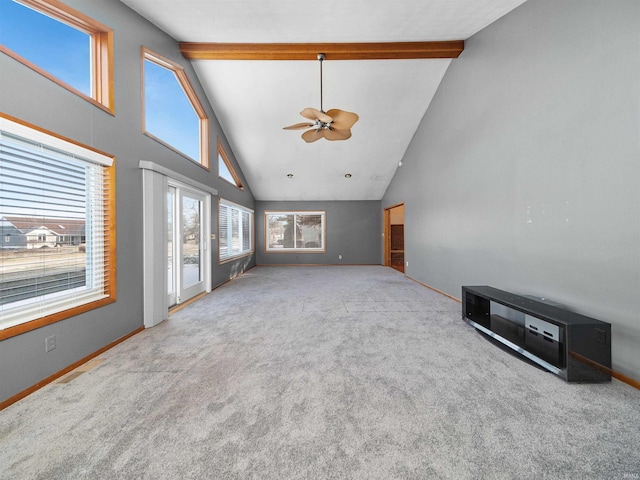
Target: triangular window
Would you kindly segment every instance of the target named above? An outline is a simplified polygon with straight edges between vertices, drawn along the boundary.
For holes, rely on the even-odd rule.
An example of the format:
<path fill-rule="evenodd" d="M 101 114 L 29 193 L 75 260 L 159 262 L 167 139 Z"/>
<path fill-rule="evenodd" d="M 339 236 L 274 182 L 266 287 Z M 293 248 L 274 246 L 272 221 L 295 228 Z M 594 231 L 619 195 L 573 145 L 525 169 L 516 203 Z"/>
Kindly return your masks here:
<path fill-rule="evenodd" d="M 230 160 L 221 144 L 218 139 L 218 173 L 219 177 L 234 185 L 239 189 L 243 189 L 243 186 L 239 176 L 235 170 Z"/>

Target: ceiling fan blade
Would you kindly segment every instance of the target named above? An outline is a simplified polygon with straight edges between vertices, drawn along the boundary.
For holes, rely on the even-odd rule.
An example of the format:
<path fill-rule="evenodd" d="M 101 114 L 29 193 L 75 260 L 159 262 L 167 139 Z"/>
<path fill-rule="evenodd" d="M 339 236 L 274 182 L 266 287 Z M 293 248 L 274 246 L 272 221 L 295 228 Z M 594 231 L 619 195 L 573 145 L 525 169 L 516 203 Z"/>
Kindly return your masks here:
<path fill-rule="evenodd" d="M 314 126 L 314 124 L 306 122 L 304 123 L 299 123 L 285 127 L 282 129 L 289 130 L 304 129 L 309 128 Z"/>
<path fill-rule="evenodd" d="M 311 120 L 318 120 L 324 123 L 330 123 L 333 119 L 328 115 L 316 109 L 311 107 L 307 107 L 299 114 Z"/>
<path fill-rule="evenodd" d="M 324 137 L 328 140 L 332 141 L 341 140 L 345 140 L 351 137 L 351 133 L 350 129 L 338 129 L 330 128 L 332 129 L 325 130 Z"/>
<path fill-rule="evenodd" d="M 324 132 L 327 130 L 323 129 L 313 129 L 303 133 L 302 138 L 308 143 L 312 143 L 324 137 Z"/>
<path fill-rule="evenodd" d="M 345 111 L 338 109 L 331 109 L 326 113 L 333 118 L 333 122 L 331 126 L 338 130 L 345 130 L 349 129 L 359 120 L 359 116 L 352 112 Z"/>

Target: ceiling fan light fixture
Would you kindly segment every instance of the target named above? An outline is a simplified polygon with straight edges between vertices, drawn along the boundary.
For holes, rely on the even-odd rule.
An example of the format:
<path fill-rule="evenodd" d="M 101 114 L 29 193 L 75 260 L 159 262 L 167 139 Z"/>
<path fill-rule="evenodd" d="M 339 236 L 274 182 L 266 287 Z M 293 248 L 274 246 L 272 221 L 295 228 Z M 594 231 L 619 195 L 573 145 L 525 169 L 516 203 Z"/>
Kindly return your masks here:
<path fill-rule="evenodd" d="M 323 86 L 322 63 L 326 57 L 323 53 L 319 53 L 317 57 L 320 63 L 320 110 L 308 106 L 299 114 L 310 121 L 296 124 L 282 128 L 286 130 L 305 129 L 311 129 L 303 133 L 302 137 L 308 144 L 324 138 L 330 141 L 345 140 L 351 137 L 351 127 L 358 121 L 359 116 L 353 112 L 349 112 L 338 109 L 332 109 L 325 113 L 323 107 Z"/>

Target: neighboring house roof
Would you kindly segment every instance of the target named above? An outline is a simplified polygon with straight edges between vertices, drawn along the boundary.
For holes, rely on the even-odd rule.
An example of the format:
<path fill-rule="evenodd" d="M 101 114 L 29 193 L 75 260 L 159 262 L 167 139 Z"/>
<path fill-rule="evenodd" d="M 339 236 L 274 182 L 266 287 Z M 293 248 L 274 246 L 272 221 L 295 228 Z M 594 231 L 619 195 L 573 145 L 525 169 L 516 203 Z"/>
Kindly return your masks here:
<path fill-rule="evenodd" d="M 41 226 L 31 229 L 30 229 L 24 232 L 26 236 L 33 235 L 39 235 L 43 234 L 50 235 L 48 234 L 58 235 L 54 232 L 50 229 L 46 227 L 42 226 Z"/>
<path fill-rule="evenodd" d="M 22 235 L 23 233 L 18 229 L 10 222 L 6 220 L 2 217 L 0 217 L 0 231 L 4 235 Z"/>
<path fill-rule="evenodd" d="M 53 218 L 31 217 L 8 216 L 4 216 L 3 219 L 9 222 L 24 233 L 41 228 L 45 228 L 58 235 L 64 235 L 81 236 L 85 234 L 85 221 L 81 219 Z"/>
<path fill-rule="evenodd" d="M 15 227 L 14 225 L 3 217 L 0 217 L 0 227 L 6 228 Z"/>

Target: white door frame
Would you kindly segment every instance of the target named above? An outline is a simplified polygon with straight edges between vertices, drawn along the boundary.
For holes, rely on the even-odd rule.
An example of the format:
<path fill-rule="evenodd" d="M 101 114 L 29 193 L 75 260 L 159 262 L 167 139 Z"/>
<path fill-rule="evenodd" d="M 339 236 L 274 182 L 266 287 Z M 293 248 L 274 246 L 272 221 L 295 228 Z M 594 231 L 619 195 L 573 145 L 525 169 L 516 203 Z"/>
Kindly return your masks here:
<path fill-rule="evenodd" d="M 167 194 L 170 188 L 174 188 L 176 193 L 175 212 L 174 221 L 182 218 L 183 205 L 182 201 L 184 197 L 192 198 L 201 202 L 199 241 L 201 247 L 199 268 L 202 280 L 190 286 L 185 286 L 181 259 L 182 247 L 181 241 L 183 234 L 182 229 L 183 223 L 178 221 L 174 227 L 174 259 L 176 295 L 175 304 L 177 305 L 202 292 L 211 290 L 211 255 L 209 242 L 206 240 L 210 238 L 211 196 L 207 193 L 186 185 L 173 179 L 168 179 Z M 169 231 L 165 222 L 165 232 Z"/>

